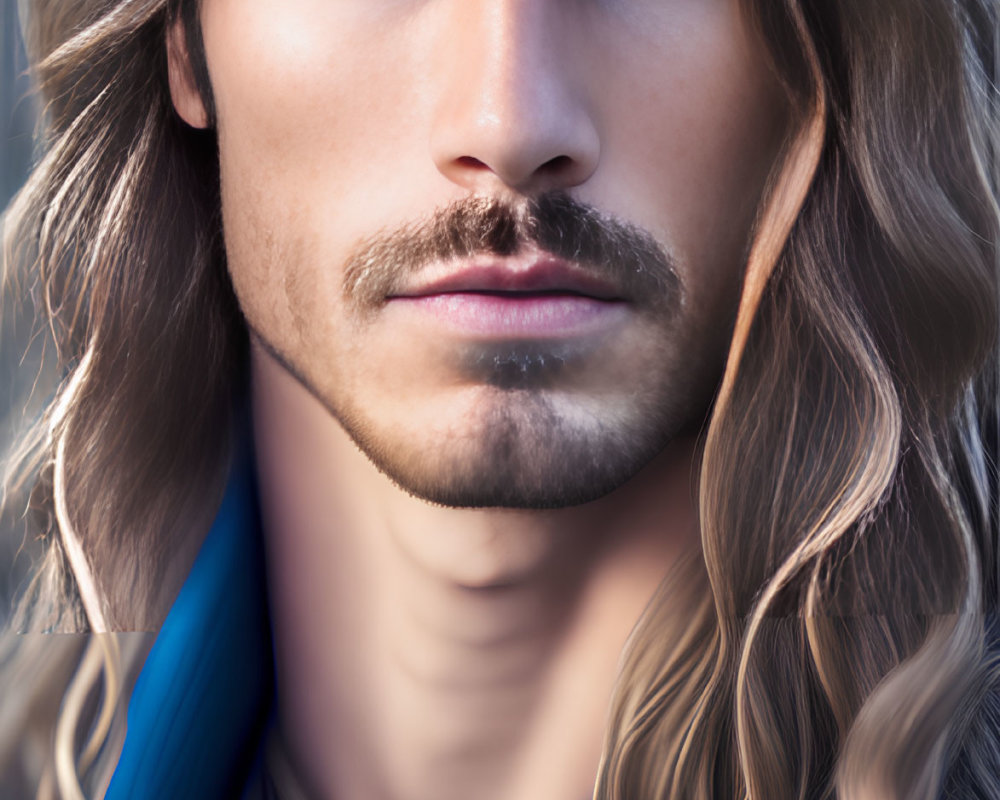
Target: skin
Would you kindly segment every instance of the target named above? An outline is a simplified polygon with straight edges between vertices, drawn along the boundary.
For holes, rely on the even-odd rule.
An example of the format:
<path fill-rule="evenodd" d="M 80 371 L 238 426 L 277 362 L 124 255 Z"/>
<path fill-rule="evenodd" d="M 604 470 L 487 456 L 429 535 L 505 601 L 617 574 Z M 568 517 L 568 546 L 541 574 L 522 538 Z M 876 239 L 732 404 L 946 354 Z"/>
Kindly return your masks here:
<path fill-rule="evenodd" d="M 252 334 L 252 392 L 278 674 L 279 728 L 300 778 L 318 798 L 468 798 L 581 800 L 591 794 L 619 654 L 644 605 L 683 550 L 697 547 L 693 434 L 702 423 L 721 373 L 755 212 L 785 129 L 784 99 L 734 0 L 204 0 L 201 23 L 217 112 L 225 236 L 230 273 Z M 363 312 L 344 291 L 345 270 L 362 242 L 471 197 L 499 199 L 514 208 L 555 190 L 653 238 L 668 257 L 679 285 L 677 303 L 628 297 L 616 322 L 573 340 L 573 367 L 512 388 L 468 369 L 463 356 L 495 345 L 382 301 Z M 171 90 L 177 111 L 190 125 L 209 124 L 187 65 L 182 32 L 176 25 L 169 36 Z M 515 348 L 548 354 L 561 342 L 520 337 Z"/>

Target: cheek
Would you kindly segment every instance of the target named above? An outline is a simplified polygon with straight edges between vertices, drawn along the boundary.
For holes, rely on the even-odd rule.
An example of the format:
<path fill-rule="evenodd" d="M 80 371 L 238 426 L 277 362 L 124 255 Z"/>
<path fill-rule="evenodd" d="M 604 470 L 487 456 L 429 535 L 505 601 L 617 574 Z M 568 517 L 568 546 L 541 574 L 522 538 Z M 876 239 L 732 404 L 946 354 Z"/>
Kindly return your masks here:
<path fill-rule="evenodd" d="M 613 111 L 621 124 L 607 126 L 606 169 L 623 177 L 613 202 L 675 247 L 693 293 L 734 292 L 749 242 L 753 219 L 770 172 L 779 153 L 787 125 L 788 109 L 784 93 L 768 68 L 763 45 L 751 38 L 732 3 L 710 2 L 675 4 L 674 9 L 685 9 L 690 16 L 680 25 L 676 16 L 655 41 L 649 38 L 643 58 L 632 61 L 643 68 L 632 72 L 630 81 L 607 86 L 605 95 L 614 99 Z"/>
<path fill-rule="evenodd" d="M 275 334 L 277 339 L 287 339 L 289 334 L 278 334 L 284 331 L 291 333 L 303 311 L 299 304 L 304 293 L 297 288 L 304 282 L 297 265 L 304 263 L 299 244 L 287 236 L 287 221 L 280 216 L 280 205 L 268 203 L 275 198 L 268 193 L 268 182 L 258 177 L 252 181 L 236 181 L 226 171 L 232 167 L 222 164 L 223 205 L 223 224 L 229 271 L 241 308 L 252 328 Z"/>
<path fill-rule="evenodd" d="M 319 186 L 325 195 L 342 196 L 348 186 L 352 140 L 363 139 L 353 128 L 360 116 L 350 104 L 359 100 L 340 83 L 320 80 L 333 69 L 348 73 L 353 65 L 333 62 L 331 53 L 346 50 L 328 39 L 322 48 L 317 29 L 322 20 L 306 26 L 299 10 L 289 13 L 270 8 L 267 0 L 255 0 L 238 9 L 228 0 L 206 2 L 204 30 L 217 107 L 223 223 L 230 274 L 244 313 L 253 328 L 268 332 L 275 345 L 290 344 L 323 298 L 327 305 L 337 299 L 329 269 L 318 269 L 309 274 L 306 265 L 315 263 L 311 237 L 303 235 L 320 217 L 329 217 L 323 229 L 336 239 L 338 219 L 317 206 Z M 338 163 L 339 169 L 324 168 L 326 163 Z"/>
<path fill-rule="evenodd" d="M 283 6 L 274 0 L 206 0 L 203 26 L 217 108 L 224 225 L 230 271 L 247 319 L 260 330 L 274 331 L 277 337 L 314 338 L 329 335 L 328 322 L 340 303 L 338 273 L 342 256 L 363 236 L 400 217 L 385 189 L 398 179 L 399 164 L 423 164 L 427 153 L 416 149 L 420 138 L 406 135 L 417 128 L 413 86 L 406 77 L 417 73 L 407 63 L 422 60 L 420 49 L 403 38 L 419 39 L 412 28 L 372 24 L 363 4 L 302 0 Z"/>
<path fill-rule="evenodd" d="M 388 153 L 398 153 L 415 121 L 414 76 L 426 58 L 419 48 L 422 40 L 415 28 L 384 22 L 365 3 L 304 0 L 289 3 L 276 0 L 207 0 L 203 27 L 219 119 L 220 146 L 231 163 L 230 176 L 240 180 L 266 166 L 274 187 L 293 197 L 321 187 L 324 194 L 335 195 L 355 185 L 360 174 L 375 179 L 385 167 Z"/>

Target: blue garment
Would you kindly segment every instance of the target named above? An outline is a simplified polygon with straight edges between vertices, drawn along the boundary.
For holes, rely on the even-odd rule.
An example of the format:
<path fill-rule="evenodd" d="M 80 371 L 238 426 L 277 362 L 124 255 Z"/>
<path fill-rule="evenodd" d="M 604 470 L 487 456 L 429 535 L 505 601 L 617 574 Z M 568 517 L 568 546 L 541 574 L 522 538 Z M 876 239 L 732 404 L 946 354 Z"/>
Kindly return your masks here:
<path fill-rule="evenodd" d="M 139 677 L 129 703 L 127 738 L 105 800 L 204 800 L 267 798 L 276 796 L 263 762 L 263 744 L 274 706 L 274 669 L 263 554 L 252 454 L 247 451 L 236 460 L 220 509 L 190 572 L 159 633 Z M 1000 728 L 1000 684 L 995 684 L 978 708 L 985 731 Z M 996 663 L 1000 663 L 1000 615 L 988 615 L 987 641 Z M 948 780 L 968 772 L 963 750 Z M 965 788 L 962 797 L 986 798 Z"/>
<path fill-rule="evenodd" d="M 191 570 L 167 616 L 139 676 L 127 712 L 128 728 L 123 750 L 105 800 L 191 800 L 239 797 L 254 763 L 273 699 L 273 655 L 268 617 L 264 564 L 252 456 L 245 451 L 236 460 L 221 506 Z"/>

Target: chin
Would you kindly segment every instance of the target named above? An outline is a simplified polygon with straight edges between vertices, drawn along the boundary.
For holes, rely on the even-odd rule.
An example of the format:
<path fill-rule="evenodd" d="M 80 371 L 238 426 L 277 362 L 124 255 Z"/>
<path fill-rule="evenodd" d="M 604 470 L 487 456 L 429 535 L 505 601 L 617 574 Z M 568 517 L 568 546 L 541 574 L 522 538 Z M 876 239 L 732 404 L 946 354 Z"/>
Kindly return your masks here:
<path fill-rule="evenodd" d="M 473 430 L 429 442 L 416 431 L 406 435 L 362 425 L 343 425 L 358 447 L 384 475 L 406 492 L 436 505 L 458 508 L 558 509 L 598 500 L 622 486 L 668 445 L 678 431 L 656 424 L 656 419 L 648 417 L 639 425 L 614 424 L 564 413 L 551 398 L 533 391 L 505 390 L 499 400 L 478 416 Z"/>

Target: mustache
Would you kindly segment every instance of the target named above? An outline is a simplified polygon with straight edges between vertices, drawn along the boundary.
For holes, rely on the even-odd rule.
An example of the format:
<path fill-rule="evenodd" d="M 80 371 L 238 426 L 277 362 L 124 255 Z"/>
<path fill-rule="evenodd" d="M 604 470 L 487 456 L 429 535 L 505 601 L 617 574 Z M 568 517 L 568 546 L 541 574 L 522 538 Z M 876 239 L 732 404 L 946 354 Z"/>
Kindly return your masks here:
<path fill-rule="evenodd" d="M 345 265 L 343 293 L 348 305 L 361 312 L 378 310 L 389 297 L 402 291 L 410 278 L 431 263 L 484 255 L 513 256 L 531 246 L 577 266 L 615 285 L 624 297 L 637 304 L 666 312 L 676 309 L 682 303 L 682 285 L 674 259 L 648 231 L 579 202 L 563 192 L 549 192 L 517 205 L 498 198 L 471 196 L 439 209 L 423 220 L 393 229 L 385 229 L 360 242 L 349 255 Z"/>

